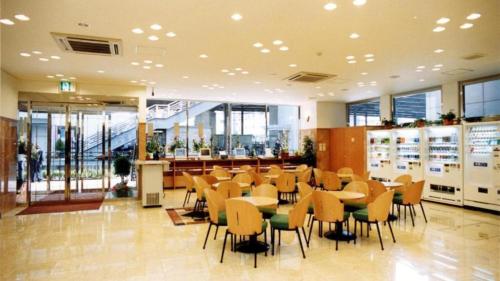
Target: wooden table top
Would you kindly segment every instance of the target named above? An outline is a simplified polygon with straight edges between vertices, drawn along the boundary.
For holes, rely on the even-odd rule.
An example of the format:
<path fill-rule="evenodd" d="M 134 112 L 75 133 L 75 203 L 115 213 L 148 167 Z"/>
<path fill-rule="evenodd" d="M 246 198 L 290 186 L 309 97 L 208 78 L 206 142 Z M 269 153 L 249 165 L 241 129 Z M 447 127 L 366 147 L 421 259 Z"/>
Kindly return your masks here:
<path fill-rule="evenodd" d="M 226 181 L 231 180 L 231 177 L 221 176 L 220 177 L 216 177 L 218 181 Z"/>
<path fill-rule="evenodd" d="M 241 169 L 233 169 L 228 171 L 230 172 L 228 173 L 236 174 L 240 173 L 244 173 L 248 171 Z"/>
<path fill-rule="evenodd" d="M 278 204 L 278 199 L 268 197 L 252 196 L 245 196 L 241 197 L 235 197 L 231 199 L 234 199 L 246 201 L 258 207 L 263 206 L 268 206 Z"/>
<path fill-rule="evenodd" d="M 271 175 L 265 175 L 264 177 L 272 179 L 276 179 L 281 175 L 273 174 Z"/>
<path fill-rule="evenodd" d="M 403 185 L 403 183 L 395 182 L 386 182 L 382 181 L 381 183 L 386 187 L 389 188 L 393 188 L 402 187 Z"/>
<path fill-rule="evenodd" d="M 331 193 L 335 196 L 341 201 L 346 200 L 360 199 L 365 197 L 365 194 L 359 192 L 341 191 L 328 191 Z"/>
<path fill-rule="evenodd" d="M 237 183 L 239 184 L 241 188 L 246 188 L 250 187 L 250 184 L 246 183 Z M 216 188 L 218 187 L 220 183 L 216 183 L 212 185 L 212 186 Z"/>

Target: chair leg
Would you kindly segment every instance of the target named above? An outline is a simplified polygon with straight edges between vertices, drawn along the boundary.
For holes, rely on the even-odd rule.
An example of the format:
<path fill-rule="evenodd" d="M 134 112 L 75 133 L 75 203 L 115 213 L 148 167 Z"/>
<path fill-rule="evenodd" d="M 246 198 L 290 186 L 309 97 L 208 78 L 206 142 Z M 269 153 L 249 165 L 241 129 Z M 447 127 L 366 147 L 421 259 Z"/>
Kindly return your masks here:
<path fill-rule="evenodd" d="M 408 206 L 408 207 L 410 210 L 410 216 L 412 221 L 412 225 L 414 228 L 415 225 L 414 220 L 413 213 L 411 209 L 411 205 Z"/>
<path fill-rule="evenodd" d="M 309 216 L 307 226 L 308 228 L 310 225 L 310 223 L 313 215 L 311 214 L 309 214 Z"/>
<path fill-rule="evenodd" d="M 230 231 L 226 230 L 224 240 L 222 251 L 220 263 L 223 263 L 223 259 L 225 248 L 226 243 L 227 239 L 227 234 L 228 236 L 229 232 Z"/>
<path fill-rule="evenodd" d="M 255 248 L 254 257 L 254 268 L 257 268 L 257 251 Z M 255 241 L 257 238 L 256 234 L 254 237 Z M 252 239 L 252 237 L 249 238 Z"/>
<path fill-rule="evenodd" d="M 187 191 L 185 195 L 185 196 L 182 207 L 185 207 L 187 200 L 189 192 Z"/>
<path fill-rule="evenodd" d="M 381 245 L 381 249 L 384 250 L 382 239 L 379 226 L 378 223 L 379 222 L 375 222 L 377 229 L 378 234 L 380 243 Z"/>
<path fill-rule="evenodd" d="M 425 212 L 421 201 L 420 204 L 419 202 L 424 218 L 424 219 L 427 224 L 427 220 Z"/>
<path fill-rule="evenodd" d="M 369 237 L 370 229 L 370 223 L 367 223 L 366 226 L 367 237 Z"/>
<path fill-rule="evenodd" d="M 402 206 L 405 208 L 405 223 L 406 221 L 406 205 Z"/>
<path fill-rule="evenodd" d="M 354 244 L 356 244 L 356 239 L 357 241 L 356 237 L 357 231 L 357 220 L 355 220 L 354 223 L 354 236 L 355 234 Z"/>
<path fill-rule="evenodd" d="M 309 249 L 309 243 L 307 239 L 306 233 L 304 227 L 300 227 L 302 228 L 302 232 L 304 237 L 304 240 L 306 241 L 306 245 Z"/>
<path fill-rule="evenodd" d="M 271 244 L 272 254 L 274 257 L 274 253 L 275 239 L 275 229 L 273 228 L 271 228 Z"/>
<path fill-rule="evenodd" d="M 387 221 L 391 234 L 392 238 L 393 238 L 393 242 L 396 243 L 395 237 L 394 235 L 390 221 Z"/>
<path fill-rule="evenodd" d="M 208 238 L 212 225 L 212 224 L 210 221 L 206 236 L 204 242 L 203 249 L 205 249 Z"/>
<path fill-rule="evenodd" d="M 360 223 L 360 237 L 364 236 L 363 235 L 363 222 L 362 221 L 358 222 Z"/>
<path fill-rule="evenodd" d="M 235 251 L 234 247 L 235 249 L 234 242 L 234 238 L 233 240 L 234 235 L 231 234 L 231 242 L 230 240 L 231 244 L 231 251 L 234 252 Z"/>
<path fill-rule="evenodd" d="M 414 217 L 416 218 L 417 215 L 416 212 L 414 205 L 411 205 L 411 209 L 413 210 Z"/>
<path fill-rule="evenodd" d="M 216 229 L 214 237 L 214 240 L 216 240 L 218 231 L 219 225 L 216 225 Z"/>
<path fill-rule="evenodd" d="M 302 243 L 302 242 L 299 229 L 297 227 L 296 231 L 300 246 L 304 260 L 306 258 L 304 250 Z"/>
<path fill-rule="evenodd" d="M 267 230 L 268 229 L 264 230 L 264 242 L 267 246 Z M 265 251 L 265 256 L 267 256 L 268 252 L 268 250 Z"/>
<path fill-rule="evenodd" d="M 281 244 L 281 230 L 278 229 L 278 246 L 282 245 Z"/>
<path fill-rule="evenodd" d="M 310 242 L 311 237 L 312 233 L 312 231 L 315 219 L 313 218 L 315 217 L 313 217 L 311 222 L 309 232 L 309 236 L 307 240 L 308 245 Z"/>

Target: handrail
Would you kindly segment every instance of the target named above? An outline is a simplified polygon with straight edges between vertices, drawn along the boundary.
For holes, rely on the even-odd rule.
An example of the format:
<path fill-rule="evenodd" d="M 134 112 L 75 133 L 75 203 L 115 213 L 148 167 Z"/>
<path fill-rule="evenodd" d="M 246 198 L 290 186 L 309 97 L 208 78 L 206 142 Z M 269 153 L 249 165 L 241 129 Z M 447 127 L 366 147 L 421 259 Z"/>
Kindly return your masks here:
<path fill-rule="evenodd" d="M 165 119 L 170 117 L 178 113 L 186 110 L 190 108 L 195 105 L 199 104 L 201 102 L 181 101 L 175 101 L 168 104 L 159 104 L 153 105 L 147 108 L 147 119 L 149 120 L 159 118 Z"/>

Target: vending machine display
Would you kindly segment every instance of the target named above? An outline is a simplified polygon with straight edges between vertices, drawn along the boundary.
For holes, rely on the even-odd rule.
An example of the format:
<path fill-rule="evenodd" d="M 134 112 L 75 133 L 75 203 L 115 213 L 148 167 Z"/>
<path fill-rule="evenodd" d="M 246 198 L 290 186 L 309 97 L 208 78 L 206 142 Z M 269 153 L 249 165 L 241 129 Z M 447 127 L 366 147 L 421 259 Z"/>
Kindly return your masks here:
<path fill-rule="evenodd" d="M 489 209 L 491 210 L 500 211 L 500 122 L 486 122 L 488 123 L 464 124 L 465 161 L 464 188 L 464 205 Z"/>
<path fill-rule="evenodd" d="M 428 127 L 424 129 L 424 141 L 425 161 L 424 165 L 425 169 L 424 174 L 425 183 L 424 194 L 424 199 L 440 202 L 463 206 L 463 176 L 462 153 L 462 127 L 458 125 L 452 126 Z"/>
<path fill-rule="evenodd" d="M 423 180 L 423 168 L 421 154 L 422 156 L 422 141 L 421 143 L 422 130 L 417 128 L 410 129 L 397 129 L 392 131 L 393 155 L 393 170 L 396 177 L 402 174 L 411 174 L 413 181 L 418 181 Z"/>
<path fill-rule="evenodd" d="M 390 180 L 393 178 L 393 174 L 391 166 L 391 131 L 387 130 L 379 130 L 375 131 L 367 131 L 367 142 L 368 146 L 367 151 L 367 159 L 368 171 L 370 171 L 371 178 L 375 179 L 386 180 Z"/>

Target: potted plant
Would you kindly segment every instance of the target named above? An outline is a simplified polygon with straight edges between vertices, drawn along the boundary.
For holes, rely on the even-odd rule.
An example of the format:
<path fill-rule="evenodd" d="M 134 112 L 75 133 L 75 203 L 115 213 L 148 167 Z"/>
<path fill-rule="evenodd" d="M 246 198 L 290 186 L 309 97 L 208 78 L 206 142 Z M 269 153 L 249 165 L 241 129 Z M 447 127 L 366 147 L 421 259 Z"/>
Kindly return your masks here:
<path fill-rule="evenodd" d="M 114 174 L 120 176 L 121 178 L 121 182 L 116 184 L 113 188 L 113 190 L 116 194 L 117 197 L 128 197 L 129 189 L 125 180 L 125 176 L 126 177 L 130 174 L 131 168 L 131 164 L 128 158 L 124 156 L 119 156 L 114 160 L 113 164 L 114 170 Z"/>
<path fill-rule="evenodd" d="M 384 117 L 381 121 L 382 125 L 387 129 L 391 129 L 395 123 L 393 120 L 388 120 L 385 118 Z"/>
<path fill-rule="evenodd" d="M 414 121 L 415 128 L 416 127 L 424 127 L 426 124 L 426 120 L 422 118 L 420 118 Z"/>
<path fill-rule="evenodd" d="M 314 144 L 312 140 L 309 136 L 305 136 L 303 139 L 302 157 L 302 161 L 303 163 L 313 167 L 316 166 L 316 161 L 314 149 Z"/>
<path fill-rule="evenodd" d="M 61 138 L 58 138 L 55 143 L 55 149 L 57 153 L 57 157 L 61 158 L 64 157 L 65 145 Z"/>
<path fill-rule="evenodd" d="M 148 141 L 146 146 L 146 150 L 148 154 L 147 158 L 149 159 L 153 159 L 154 155 L 158 150 L 158 146 L 157 142 L 153 139 L 149 141 Z"/>
<path fill-rule="evenodd" d="M 176 148 L 184 148 L 184 142 L 177 137 L 175 137 L 173 142 L 169 147 L 169 151 L 170 153 L 174 153 Z"/>
<path fill-rule="evenodd" d="M 448 113 L 439 115 L 441 120 L 442 120 L 443 125 L 453 125 L 454 123 L 455 117 L 456 119 L 456 114 L 451 111 L 451 109 Z"/>

